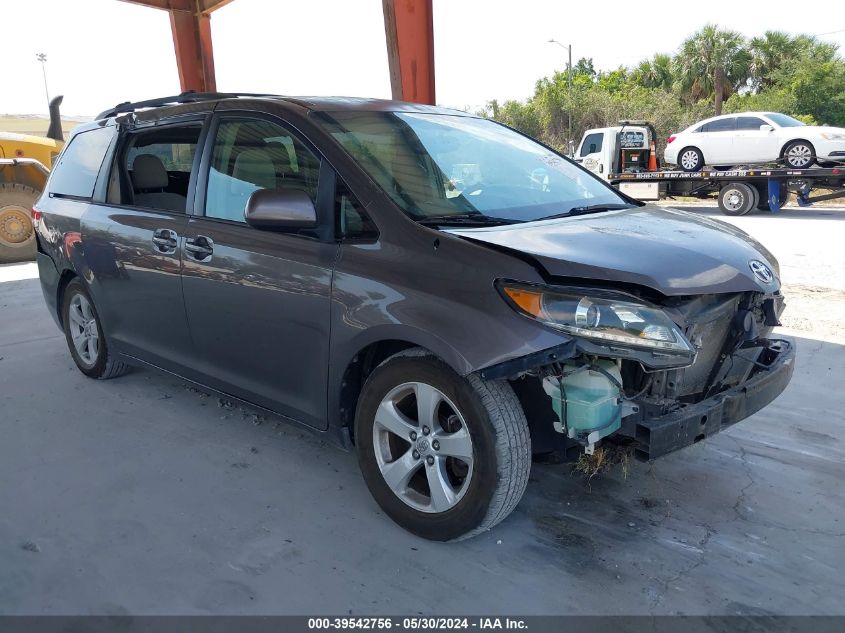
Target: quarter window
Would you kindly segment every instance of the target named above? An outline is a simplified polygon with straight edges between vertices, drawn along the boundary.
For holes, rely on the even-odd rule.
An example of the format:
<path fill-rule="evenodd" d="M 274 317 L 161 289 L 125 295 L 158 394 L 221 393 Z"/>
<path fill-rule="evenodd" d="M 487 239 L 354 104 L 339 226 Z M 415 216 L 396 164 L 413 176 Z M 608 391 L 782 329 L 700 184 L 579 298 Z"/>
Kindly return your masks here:
<path fill-rule="evenodd" d="M 316 205 L 320 160 L 295 136 L 285 128 L 273 122 L 261 120 L 233 120 L 223 122 L 218 129 L 214 144 L 208 182 L 205 213 L 206 217 L 244 222 L 244 213 L 248 199 L 254 191 L 261 189 L 298 189 L 306 192 Z"/>
<path fill-rule="evenodd" d="M 348 188 L 342 181 L 338 180 L 336 188 L 335 202 L 337 223 L 336 231 L 338 236 L 346 240 L 370 241 L 378 238 L 378 229 L 369 216 Z"/>
<path fill-rule="evenodd" d="M 73 137 L 64 151 L 51 177 L 49 189 L 51 194 L 88 199 L 92 197 L 99 172 L 115 131 L 115 127 L 104 127 L 78 133 Z"/>

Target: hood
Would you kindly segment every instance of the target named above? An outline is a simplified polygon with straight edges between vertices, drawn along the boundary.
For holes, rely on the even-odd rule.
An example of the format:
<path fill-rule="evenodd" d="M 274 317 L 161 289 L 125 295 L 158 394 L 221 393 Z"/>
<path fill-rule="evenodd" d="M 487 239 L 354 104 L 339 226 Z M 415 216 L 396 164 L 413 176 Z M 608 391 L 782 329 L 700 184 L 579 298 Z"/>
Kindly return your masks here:
<path fill-rule="evenodd" d="M 484 243 L 529 255 L 551 276 L 633 284 L 650 288 L 666 296 L 754 291 L 772 293 L 780 288 L 778 263 L 764 247 L 742 231 L 724 222 L 674 209 L 649 206 L 559 219 L 493 227 L 450 229 L 450 233 L 478 243 Z M 752 262 L 763 262 L 771 271 L 772 279 L 767 283 L 752 271 Z"/>
<path fill-rule="evenodd" d="M 809 125 L 807 126 L 802 126 L 798 128 L 781 128 L 787 130 L 797 130 L 811 131 L 817 133 L 842 134 L 845 134 L 845 128 L 840 127 L 826 126 L 820 126 L 822 125 L 814 126 Z"/>

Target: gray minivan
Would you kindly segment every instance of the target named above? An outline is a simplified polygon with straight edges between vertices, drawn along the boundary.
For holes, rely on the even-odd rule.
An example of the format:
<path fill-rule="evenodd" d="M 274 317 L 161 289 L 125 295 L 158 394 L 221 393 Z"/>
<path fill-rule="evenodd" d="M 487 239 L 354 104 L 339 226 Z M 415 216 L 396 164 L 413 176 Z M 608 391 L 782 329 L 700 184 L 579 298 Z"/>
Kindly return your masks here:
<path fill-rule="evenodd" d="M 356 449 L 366 483 L 384 512 L 413 533 L 438 541 L 463 538 L 493 527 L 513 510 L 525 490 L 533 457 L 573 458 L 613 446 L 647 461 L 703 439 L 763 408 L 785 389 L 795 365 L 792 343 L 770 336 L 783 308 L 777 262 L 765 248 L 741 231 L 714 219 L 635 202 L 548 147 L 491 120 L 441 108 L 377 100 L 189 93 L 116 107 L 74 131 L 35 209 L 40 277 L 48 309 L 65 333 L 72 358 L 84 375 L 100 379 L 120 376 L 132 365 L 153 366 L 319 431 L 338 445 Z"/>

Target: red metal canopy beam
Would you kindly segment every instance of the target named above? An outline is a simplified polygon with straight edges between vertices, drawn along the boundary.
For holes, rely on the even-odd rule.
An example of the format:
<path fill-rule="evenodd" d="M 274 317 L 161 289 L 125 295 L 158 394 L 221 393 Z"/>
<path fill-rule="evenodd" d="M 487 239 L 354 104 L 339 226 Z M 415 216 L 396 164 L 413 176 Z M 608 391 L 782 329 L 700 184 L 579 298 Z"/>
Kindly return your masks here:
<path fill-rule="evenodd" d="M 435 105 L 435 84 L 432 0 L 382 0 L 384 17 L 391 85 L 392 95 L 394 99 Z"/>
<path fill-rule="evenodd" d="M 210 13 L 232 0 L 122 0 L 135 4 L 165 10 L 169 13 L 181 89 L 185 91 L 192 90 L 199 92 L 216 92 L 216 86 L 210 20 Z"/>

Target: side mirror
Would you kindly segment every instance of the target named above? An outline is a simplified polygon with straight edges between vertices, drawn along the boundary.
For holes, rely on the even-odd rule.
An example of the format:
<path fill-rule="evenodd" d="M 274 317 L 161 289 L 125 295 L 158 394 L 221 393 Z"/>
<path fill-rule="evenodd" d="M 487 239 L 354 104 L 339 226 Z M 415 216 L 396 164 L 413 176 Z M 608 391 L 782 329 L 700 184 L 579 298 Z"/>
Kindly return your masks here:
<path fill-rule="evenodd" d="M 759 126 L 760 131 L 766 132 L 770 132 L 774 131 L 774 130 L 773 126 L 767 124 L 763 124 Z"/>
<path fill-rule="evenodd" d="M 318 225 L 315 207 L 309 195 L 304 191 L 296 189 L 259 189 L 251 194 L 248 200 L 244 214 L 247 224 L 255 228 L 265 230 L 273 230 L 314 228 Z"/>

